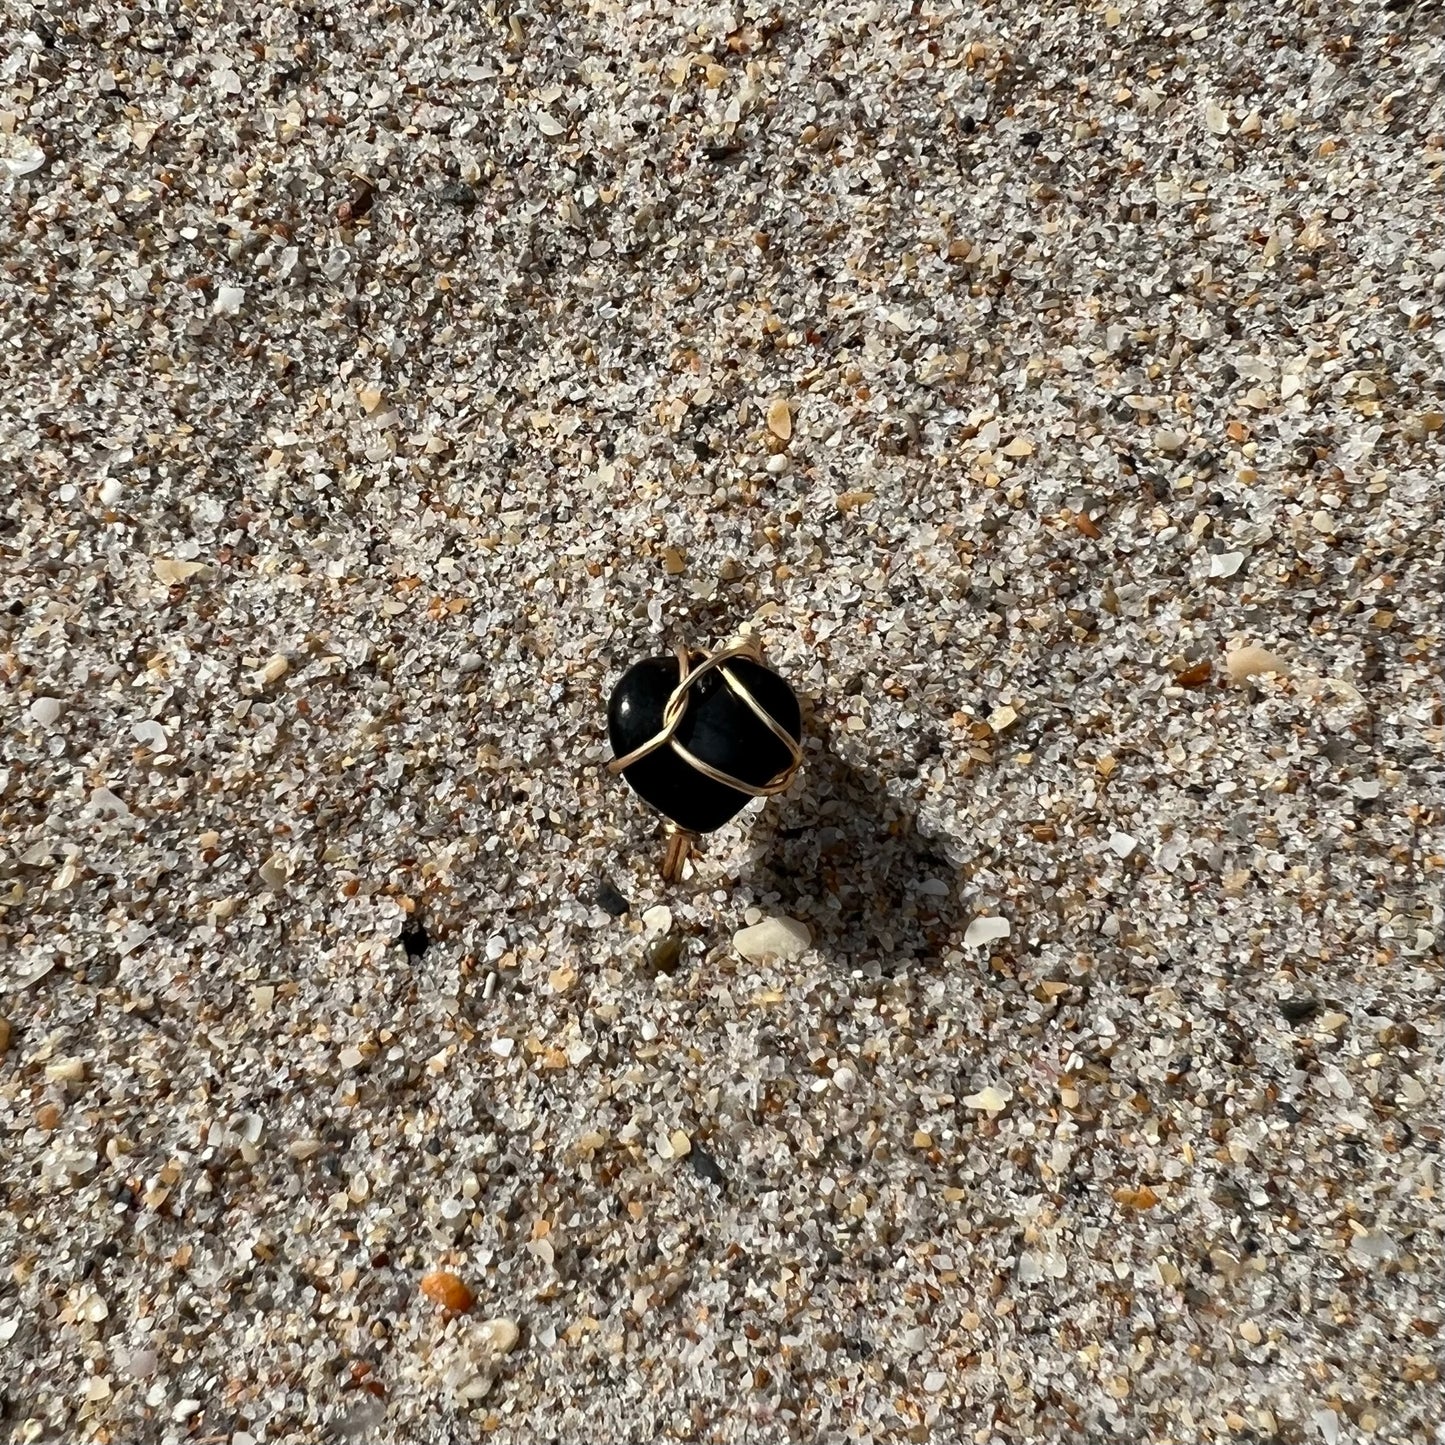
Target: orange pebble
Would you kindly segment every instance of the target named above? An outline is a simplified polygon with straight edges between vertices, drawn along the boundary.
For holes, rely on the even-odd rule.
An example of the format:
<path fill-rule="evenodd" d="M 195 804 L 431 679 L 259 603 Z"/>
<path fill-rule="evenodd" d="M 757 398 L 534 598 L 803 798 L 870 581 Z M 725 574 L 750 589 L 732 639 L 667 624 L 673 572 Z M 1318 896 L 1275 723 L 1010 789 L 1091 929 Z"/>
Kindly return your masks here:
<path fill-rule="evenodd" d="M 445 1270 L 434 1270 L 423 1276 L 419 1286 L 422 1293 L 448 1310 L 459 1313 L 469 1310 L 474 1302 L 473 1293 L 463 1280 L 455 1274 Z"/>

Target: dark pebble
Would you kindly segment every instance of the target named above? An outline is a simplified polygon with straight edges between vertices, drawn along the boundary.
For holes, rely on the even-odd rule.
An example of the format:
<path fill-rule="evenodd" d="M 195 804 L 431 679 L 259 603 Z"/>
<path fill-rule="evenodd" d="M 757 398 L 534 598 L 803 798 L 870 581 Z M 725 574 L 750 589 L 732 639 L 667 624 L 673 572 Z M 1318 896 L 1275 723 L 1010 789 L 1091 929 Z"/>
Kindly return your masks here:
<path fill-rule="evenodd" d="M 423 923 L 417 919 L 409 919 L 404 926 L 398 939 L 409 958 L 419 958 L 425 953 L 430 944 L 430 938 Z"/>
<path fill-rule="evenodd" d="M 1289 1022 L 1300 1022 L 1308 1019 L 1316 1013 L 1319 1007 L 1319 1001 L 1311 995 L 1283 1000 L 1280 1004 L 1280 1012 Z"/>
<path fill-rule="evenodd" d="M 609 879 L 603 877 L 597 885 L 594 894 L 594 902 L 612 917 L 622 917 L 630 911 L 630 901 L 616 889 Z"/>
<path fill-rule="evenodd" d="M 441 187 L 440 198 L 444 203 L 466 209 L 473 209 L 477 203 L 477 194 L 472 187 L 460 182 L 449 182 Z"/>
<path fill-rule="evenodd" d="M 725 1193 L 727 1185 L 726 1175 L 714 1157 L 694 1141 L 687 1157 L 692 1169 L 703 1181 L 716 1186 Z"/>
<path fill-rule="evenodd" d="M 646 963 L 648 971 L 653 974 L 671 975 L 675 972 L 682 957 L 685 939 L 681 933 L 674 931 L 650 945 L 646 955 Z"/>

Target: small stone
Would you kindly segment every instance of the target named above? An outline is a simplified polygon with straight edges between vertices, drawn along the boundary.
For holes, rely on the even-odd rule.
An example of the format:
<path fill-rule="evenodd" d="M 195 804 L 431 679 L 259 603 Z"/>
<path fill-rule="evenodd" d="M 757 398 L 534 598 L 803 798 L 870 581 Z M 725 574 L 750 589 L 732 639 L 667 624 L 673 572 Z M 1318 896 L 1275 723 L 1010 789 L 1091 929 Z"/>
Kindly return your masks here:
<path fill-rule="evenodd" d="M 470 1309 L 474 1301 L 473 1292 L 457 1274 L 443 1270 L 433 1270 L 423 1276 L 420 1283 L 421 1293 L 447 1310 L 457 1313 L 463 1313 Z"/>
<path fill-rule="evenodd" d="M 767 917 L 757 924 L 738 930 L 733 936 L 733 946 L 742 957 L 755 962 L 775 961 L 790 962 L 801 957 L 811 944 L 811 932 L 805 924 L 786 916 Z"/>
<path fill-rule="evenodd" d="M 126 1359 L 123 1368 L 135 1379 L 147 1379 L 154 1375 L 159 1363 L 159 1358 L 156 1350 L 143 1348 L 131 1352 Z"/>
<path fill-rule="evenodd" d="M 33 721 L 42 727 L 52 727 L 61 715 L 63 706 L 60 700 L 53 697 L 44 696 L 33 699 L 29 706 L 29 714 Z"/>
<path fill-rule="evenodd" d="M 987 1085 L 979 1091 L 964 1098 L 962 1102 L 967 1107 L 985 1112 L 992 1116 L 1002 1111 L 1012 1099 L 1013 1095 L 1012 1089 L 1008 1086 Z"/>
<path fill-rule="evenodd" d="M 291 873 L 289 861 L 278 854 L 267 859 L 257 871 L 267 887 L 273 891 L 280 891 L 285 888 Z"/>
<path fill-rule="evenodd" d="M 338 1060 L 342 1068 L 349 1070 L 353 1070 L 361 1066 L 364 1061 L 365 1056 L 362 1050 L 354 1046 L 348 1046 L 340 1051 Z"/>
<path fill-rule="evenodd" d="M 77 1057 L 68 1057 L 56 1061 L 47 1065 L 44 1072 L 47 1080 L 52 1082 L 73 1083 L 83 1082 L 86 1076 L 86 1066 L 84 1060 Z"/>
<path fill-rule="evenodd" d="M 695 1142 L 687 1156 L 689 1164 L 697 1176 L 705 1182 L 725 1191 L 727 1183 L 726 1176 L 718 1162 L 708 1151 Z"/>
<path fill-rule="evenodd" d="M 194 1398 L 181 1399 L 174 1407 L 172 1413 L 173 1420 L 179 1423 L 184 1423 L 200 1412 L 202 1408 L 202 1402 Z"/>
<path fill-rule="evenodd" d="M 1008 920 L 1000 917 L 987 916 L 976 918 L 969 924 L 964 936 L 964 944 L 968 947 L 983 947 L 993 942 L 1011 936 L 1011 925 Z"/>
<path fill-rule="evenodd" d="M 1186 446 L 1188 439 L 1186 434 L 1172 429 L 1158 429 L 1154 435 L 1154 446 L 1161 452 L 1172 455 L 1179 452 Z"/>
<path fill-rule="evenodd" d="M 1211 102 L 1206 105 L 1205 113 L 1206 123 L 1210 132 L 1217 136 L 1223 136 L 1228 133 L 1230 120 L 1229 111 L 1215 103 Z"/>
<path fill-rule="evenodd" d="M 790 407 L 786 399 L 779 398 L 772 401 L 768 407 L 766 416 L 767 426 L 771 433 L 785 442 L 790 439 L 792 432 L 792 417 Z"/>
<path fill-rule="evenodd" d="M 675 576 L 680 575 L 686 570 L 686 560 L 684 552 L 680 549 L 675 547 L 667 547 L 663 553 L 663 565 L 665 573 Z"/>
<path fill-rule="evenodd" d="M 1263 1340 L 1263 1334 L 1258 1324 L 1251 1320 L 1247 1320 L 1240 1325 L 1239 1330 L 1240 1335 L 1249 1343 L 1257 1345 Z"/>
<path fill-rule="evenodd" d="M 924 1380 L 924 1390 L 928 1393 L 940 1393 L 944 1388 L 948 1379 L 944 1372 L 935 1370 L 928 1373 Z"/>
<path fill-rule="evenodd" d="M 1225 667 L 1232 681 L 1241 682 L 1251 677 L 1268 673 L 1275 673 L 1282 676 L 1288 675 L 1288 666 L 1284 661 L 1262 647 L 1249 645 L 1226 654 Z"/>
<path fill-rule="evenodd" d="M 0 1016 L 0 1058 L 4 1057 L 8 1050 L 12 1032 L 11 1022 L 6 1018 Z"/>
<path fill-rule="evenodd" d="M 648 971 L 655 975 L 671 975 L 675 972 L 683 954 L 685 940 L 681 932 L 673 931 L 652 943 L 647 950 L 646 963 Z"/>
<path fill-rule="evenodd" d="M 610 879 L 604 877 L 598 881 L 594 893 L 594 900 L 597 906 L 610 916 L 615 918 L 625 916 L 630 908 L 629 900 L 614 886 Z"/>
<path fill-rule="evenodd" d="M 459 671 L 465 674 L 473 673 L 481 669 L 484 664 L 484 659 L 480 654 L 473 652 L 462 654 L 458 661 Z"/>
<path fill-rule="evenodd" d="M 244 288 L 222 285 L 218 290 L 214 306 L 215 314 L 225 316 L 238 314 L 245 300 L 246 293 Z"/>
<path fill-rule="evenodd" d="M 1115 831 L 1110 835 L 1108 847 L 1122 859 L 1127 859 L 1135 850 L 1138 846 L 1138 840 L 1129 834 L 1119 831 Z"/>
<path fill-rule="evenodd" d="M 520 1338 L 519 1326 L 514 1320 L 504 1317 L 495 1317 L 480 1324 L 478 1332 L 485 1346 L 495 1355 L 506 1356 L 514 1350 Z"/>
<path fill-rule="evenodd" d="M 563 135 L 566 131 L 566 126 L 555 117 L 547 112 L 541 112 L 537 119 L 538 130 L 546 137 L 553 138 Z"/>
<path fill-rule="evenodd" d="M 656 905 L 645 910 L 641 916 L 641 921 L 648 932 L 655 934 L 666 934 L 671 930 L 673 919 L 671 910 L 665 905 Z"/>
<path fill-rule="evenodd" d="M 1304 995 L 1280 1001 L 1280 1013 L 1290 1022 L 1300 1022 L 1308 1019 L 1318 1010 L 1319 1001 L 1311 995 Z"/>
<path fill-rule="evenodd" d="M 290 665 L 289 659 L 284 654 L 276 654 L 265 664 L 259 675 L 261 683 L 268 686 L 278 681 L 288 673 Z"/>
<path fill-rule="evenodd" d="M 364 412 L 368 415 L 373 414 L 380 405 L 383 399 L 383 393 L 377 388 L 370 386 L 364 386 L 358 389 L 358 400 Z"/>
<path fill-rule="evenodd" d="M 683 1159 L 690 1153 L 692 1146 L 690 1137 L 685 1131 L 678 1129 L 671 1133 L 668 1140 L 671 1151 L 671 1159 Z"/>
<path fill-rule="evenodd" d="M 1034 445 L 1030 439 L 1021 436 L 1016 437 L 1003 447 L 1002 454 L 1006 457 L 1013 459 L 1019 459 L 1026 458 L 1034 453 Z"/>

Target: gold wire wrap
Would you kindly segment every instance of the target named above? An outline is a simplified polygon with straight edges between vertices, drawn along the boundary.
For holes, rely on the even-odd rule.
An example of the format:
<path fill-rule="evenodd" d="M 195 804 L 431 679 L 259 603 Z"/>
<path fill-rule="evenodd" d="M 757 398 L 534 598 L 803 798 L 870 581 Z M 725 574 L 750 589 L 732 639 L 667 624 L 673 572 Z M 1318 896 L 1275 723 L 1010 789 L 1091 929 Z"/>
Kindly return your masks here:
<path fill-rule="evenodd" d="M 769 797 L 786 790 L 805 758 L 799 743 L 768 713 L 726 663 L 740 657 L 762 665 L 762 649 L 756 638 L 744 637 L 711 654 L 701 650 L 693 652 L 679 643 L 673 647 L 679 666 L 679 681 L 664 706 L 662 727 L 654 737 L 623 757 L 612 759 L 607 768 L 616 774 L 667 745 L 689 766 L 716 783 L 754 797 Z M 720 672 L 727 687 L 748 707 L 790 753 L 789 765 L 762 786 L 746 783 L 706 763 L 689 752 L 674 736 L 685 714 L 689 689 L 714 669 Z M 694 668 L 693 656 L 705 659 Z"/>

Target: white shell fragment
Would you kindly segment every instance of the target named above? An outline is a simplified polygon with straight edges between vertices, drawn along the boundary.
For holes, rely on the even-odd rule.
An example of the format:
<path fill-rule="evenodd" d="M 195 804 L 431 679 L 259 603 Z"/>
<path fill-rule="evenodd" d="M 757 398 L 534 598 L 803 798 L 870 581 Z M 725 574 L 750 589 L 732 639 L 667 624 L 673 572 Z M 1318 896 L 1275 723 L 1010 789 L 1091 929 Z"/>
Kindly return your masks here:
<path fill-rule="evenodd" d="M 993 942 L 1009 937 L 1011 933 L 1011 923 L 1006 919 L 1001 917 L 986 916 L 976 918 L 968 925 L 963 940 L 966 946 L 973 948 L 984 947 Z"/>
<path fill-rule="evenodd" d="M 132 724 L 132 734 L 138 744 L 157 753 L 165 751 L 168 741 L 164 728 L 157 722 L 150 720 L 142 720 Z"/>
<path fill-rule="evenodd" d="M 31 702 L 28 709 L 31 719 L 42 728 L 49 728 L 59 720 L 63 710 L 63 705 L 59 699 L 42 695 Z"/>
<path fill-rule="evenodd" d="M 978 1091 L 965 1097 L 962 1101 L 966 1107 L 994 1115 L 1006 1108 L 1013 1096 L 1012 1089 L 1007 1086 L 987 1085 Z"/>

